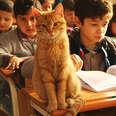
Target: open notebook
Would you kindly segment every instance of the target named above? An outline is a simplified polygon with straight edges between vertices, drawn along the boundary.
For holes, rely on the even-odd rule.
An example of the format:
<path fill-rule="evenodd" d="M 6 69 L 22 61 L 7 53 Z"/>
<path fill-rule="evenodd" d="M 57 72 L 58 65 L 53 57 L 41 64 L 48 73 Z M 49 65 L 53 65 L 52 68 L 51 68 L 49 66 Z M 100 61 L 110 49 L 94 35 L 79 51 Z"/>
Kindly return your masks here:
<path fill-rule="evenodd" d="M 82 87 L 91 91 L 98 92 L 103 91 L 116 89 L 116 76 L 110 74 L 100 71 L 79 71 L 75 73 L 79 76 L 82 83 Z"/>

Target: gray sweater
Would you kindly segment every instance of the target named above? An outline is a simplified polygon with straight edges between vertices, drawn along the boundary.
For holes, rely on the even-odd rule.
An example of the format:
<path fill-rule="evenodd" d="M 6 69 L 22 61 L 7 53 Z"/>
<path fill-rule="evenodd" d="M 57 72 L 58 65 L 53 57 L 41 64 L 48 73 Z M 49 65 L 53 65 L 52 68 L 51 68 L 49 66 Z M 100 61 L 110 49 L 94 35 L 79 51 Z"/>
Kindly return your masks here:
<path fill-rule="evenodd" d="M 34 52 L 36 48 L 36 38 L 34 39 L 29 39 L 31 38 L 25 39 L 27 38 L 23 39 L 19 38 L 18 34 L 17 33 L 17 29 L 10 31 L 3 34 L 0 34 L 0 68 L 1 66 L 6 67 L 8 64 L 11 56 L 15 55 L 16 56 L 24 59 L 26 58 L 34 55 Z"/>

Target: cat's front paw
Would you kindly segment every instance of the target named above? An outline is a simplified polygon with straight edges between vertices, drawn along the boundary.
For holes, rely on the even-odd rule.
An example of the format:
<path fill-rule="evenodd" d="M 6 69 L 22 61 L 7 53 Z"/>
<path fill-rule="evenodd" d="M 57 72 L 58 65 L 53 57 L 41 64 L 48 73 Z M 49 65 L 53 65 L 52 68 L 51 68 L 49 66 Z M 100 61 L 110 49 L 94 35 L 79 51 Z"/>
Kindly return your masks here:
<path fill-rule="evenodd" d="M 46 109 L 48 112 L 52 112 L 56 110 L 57 110 L 57 105 L 48 105 Z"/>
<path fill-rule="evenodd" d="M 62 104 L 58 104 L 58 109 L 66 109 L 68 106 L 68 104 L 66 103 Z"/>

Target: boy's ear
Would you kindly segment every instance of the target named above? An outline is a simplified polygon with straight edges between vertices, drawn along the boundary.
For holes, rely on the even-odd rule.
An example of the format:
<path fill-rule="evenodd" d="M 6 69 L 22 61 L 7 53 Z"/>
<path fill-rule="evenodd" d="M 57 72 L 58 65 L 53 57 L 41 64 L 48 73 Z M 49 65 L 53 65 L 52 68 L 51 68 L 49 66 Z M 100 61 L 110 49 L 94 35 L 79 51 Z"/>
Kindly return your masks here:
<path fill-rule="evenodd" d="M 81 26 L 81 22 L 79 18 L 77 17 L 79 16 L 75 16 L 76 25 L 79 29 Z"/>
<path fill-rule="evenodd" d="M 40 11 L 36 8 L 33 7 L 32 9 L 34 13 L 35 17 L 39 17 L 41 15 Z"/>
<path fill-rule="evenodd" d="M 63 17 L 64 17 L 63 7 L 62 3 L 60 3 L 56 6 L 55 11 L 55 13 L 60 16 Z"/>

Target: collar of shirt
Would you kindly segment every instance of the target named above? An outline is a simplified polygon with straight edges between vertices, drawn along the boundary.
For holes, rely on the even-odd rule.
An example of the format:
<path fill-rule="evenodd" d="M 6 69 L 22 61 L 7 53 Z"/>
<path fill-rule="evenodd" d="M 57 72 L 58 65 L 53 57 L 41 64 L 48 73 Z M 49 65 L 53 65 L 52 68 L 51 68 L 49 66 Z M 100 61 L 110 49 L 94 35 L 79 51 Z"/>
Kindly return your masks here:
<path fill-rule="evenodd" d="M 0 31 L 0 33 L 4 33 L 14 29 L 12 26 L 11 28 L 10 28 L 6 31 Z"/>

